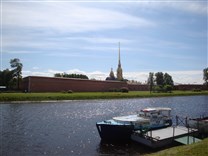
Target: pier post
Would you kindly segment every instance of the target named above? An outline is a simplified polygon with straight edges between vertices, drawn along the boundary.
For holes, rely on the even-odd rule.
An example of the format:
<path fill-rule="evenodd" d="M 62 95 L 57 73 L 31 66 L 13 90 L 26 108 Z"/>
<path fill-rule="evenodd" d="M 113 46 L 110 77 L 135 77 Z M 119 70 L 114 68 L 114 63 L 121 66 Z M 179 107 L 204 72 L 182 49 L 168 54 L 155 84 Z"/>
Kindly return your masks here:
<path fill-rule="evenodd" d="M 190 134 L 188 133 L 190 133 L 189 128 L 188 126 L 188 132 L 187 143 L 189 146 L 189 138 Z"/>
<path fill-rule="evenodd" d="M 176 126 L 178 126 L 178 116 L 176 114 Z"/>
<path fill-rule="evenodd" d="M 175 126 L 173 126 L 173 138 L 174 140 L 175 132 Z"/>
<path fill-rule="evenodd" d="M 188 118 L 186 116 L 185 121 L 185 126 L 188 127 L 189 127 L 188 122 Z"/>

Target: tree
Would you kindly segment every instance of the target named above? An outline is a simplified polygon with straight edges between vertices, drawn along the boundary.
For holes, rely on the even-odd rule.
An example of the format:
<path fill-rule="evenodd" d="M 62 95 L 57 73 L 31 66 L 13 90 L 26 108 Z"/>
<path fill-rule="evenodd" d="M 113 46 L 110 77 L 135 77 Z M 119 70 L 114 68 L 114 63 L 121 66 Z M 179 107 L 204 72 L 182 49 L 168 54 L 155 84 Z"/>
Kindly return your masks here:
<path fill-rule="evenodd" d="M 5 70 L 1 71 L 0 72 L 0 86 L 6 86 L 7 89 L 11 89 L 13 85 L 13 72 L 8 69 Z"/>
<path fill-rule="evenodd" d="M 56 73 L 55 75 L 54 73 L 54 77 L 62 77 L 64 76 L 60 73 Z"/>
<path fill-rule="evenodd" d="M 150 72 L 149 74 L 148 81 L 147 82 L 149 86 L 150 92 L 151 93 L 153 88 L 154 82 L 154 73 Z"/>
<path fill-rule="evenodd" d="M 203 72 L 203 80 L 205 81 L 205 85 L 208 85 L 208 67 L 204 69 Z"/>
<path fill-rule="evenodd" d="M 54 74 L 54 77 L 59 77 L 70 78 L 74 78 L 85 79 L 89 79 L 86 75 L 80 74 L 68 74 L 64 72 L 65 73 L 58 73 Z"/>
<path fill-rule="evenodd" d="M 164 80 L 164 85 L 168 85 L 173 86 L 174 84 L 174 83 L 171 76 L 167 73 L 165 73 L 163 78 Z"/>
<path fill-rule="evenodd" d="M 11 70 L 13 71 L 13 74 L 14 78 L 17 78 L 17 87 L 19 90 L 19 84 L 21 83 L 19 83 L 22 77 L 21 76 L 22 72 L 22 68 L 23 66 L 21 62 L 20 63 L 20 59 L 16 58 L 12 59 L 11 58 L 10 63 L 11 67 L 15 69 Z"/>
<path fill-rule="evenodd" d="M 155 72 L 155 77 L 156 77 L 155 81 L 157 85 L 158 86 L 154 87 L 154 90 L 158 92 L 171 92 L 173 88 L 174 83 L 172 77 L 167 73 L 163 74 L 162 72 L 157 72 L 156 74 Z"/>
<path fill-rule="evenodd" d="M 162 86 L 164 85 L 164 81 L 163 74 L 162 72 L 158 72 L 156 73 L 155 74 L 155 78 L 156 76 L 155 80 L 157 85 Z"/>

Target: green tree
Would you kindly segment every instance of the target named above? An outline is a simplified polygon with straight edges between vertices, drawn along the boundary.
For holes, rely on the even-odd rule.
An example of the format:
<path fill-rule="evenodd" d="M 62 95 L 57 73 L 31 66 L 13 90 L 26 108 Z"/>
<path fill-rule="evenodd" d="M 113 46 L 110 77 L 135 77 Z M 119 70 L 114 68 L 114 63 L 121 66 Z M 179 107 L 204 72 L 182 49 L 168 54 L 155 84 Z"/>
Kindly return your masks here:
<path fill-rule="evenodd" d="M 19 90 L 20 79 L 21 81 L 22 75 L 21 77 L 22 73 L 22 68 L 23 66 L 21 62 L 20 63 L 20 59 L 16 58 L 12 59 L 11 58 L 10 63 L 11 67 L 15 69 L 11 70 L 13 71 L 13 75 L 15 79 L 16 77 L 17 81 L 17 87 Z"/>
<path fill-rule="evenodd" d="M 13 72 L 8 69 L 5 70 L 1 71 L 0 72 L 0 86 L 6 86 L 7 89 L 11 89 L 13 86 Z"/>
<path fill-rule="evenodd" d="M 74 78 L 85 79 L 89 79 L 86 75 L 80 74 L 68 74 L 64 72 L 65 73 L 58 73 L 54 74 L 54 77 L 59 77 L 70 78 Z"/>
<path fill-rule="evenodd" d="M 155 81 L 158 86 L 163 86 L 164 84 L 164 80 L 163 73 L 162 72 L 159 72 L 155 73 L 155 78 L 156 76 Z"/>
<path fill-rule="evenodd" d="M 150 72 L 149 75 L 147 83 L 148 83 L 150 91 L 150 94 L 152 92 L 154 84 L 154 73 Z"/>
<path fill-rule="evenodd" d="M 53 77 L 63 77 L 63 74 L 59 73 L 57 73 L 53 75 L 55 76 Z"/>
<path fill-rule="evenodd" d="M 174 84 L 172 77 L 173 76 L 171 76 L 167 73 L 165 73 L 164 76 L 163 80 L 164 78 L 164 85 L 168 85 L 173 86 Z"/>
<path fill-rule="evenodd" d="M 205 85 L 208 85 L 208 67 L 204 69 L 203 70 L 203 80 L 205 81 Z"/>

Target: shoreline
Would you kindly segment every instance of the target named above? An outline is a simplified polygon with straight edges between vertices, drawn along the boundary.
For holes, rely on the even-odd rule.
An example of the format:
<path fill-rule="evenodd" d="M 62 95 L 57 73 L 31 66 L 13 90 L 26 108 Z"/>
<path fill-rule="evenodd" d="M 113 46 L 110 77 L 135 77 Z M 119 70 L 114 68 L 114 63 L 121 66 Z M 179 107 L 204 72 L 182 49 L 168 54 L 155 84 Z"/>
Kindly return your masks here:
<path fill-rule="evenodd" d="M 174 91 L 171 93 L 151 93 L 148 91 L 130 91 L 129 93 L 113 92 L 87 92 L 67 93 L 0 93 L 0 104 L 13 104 L 40 103 L 47 103 L 64 102 L 68 102 L 76 100 L 98 100 L 123 99 L 144 98 L 164 97 L 185 96 L 193 96 L 208 95 L 208 91 L 195 92 L 191 91 Z"/>

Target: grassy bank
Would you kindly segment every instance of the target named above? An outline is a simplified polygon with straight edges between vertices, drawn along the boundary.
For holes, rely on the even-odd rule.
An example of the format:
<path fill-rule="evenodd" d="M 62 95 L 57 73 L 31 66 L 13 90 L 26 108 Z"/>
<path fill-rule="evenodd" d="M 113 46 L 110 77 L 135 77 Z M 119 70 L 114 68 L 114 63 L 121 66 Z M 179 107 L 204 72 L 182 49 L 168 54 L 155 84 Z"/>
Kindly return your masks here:
<path fill-rule="evenodd" d="M 0 93 L 0 101 L 2 102 L 7 101 L 40 101 L 59 100 L 75 100 L 94 99 L 110 99 L 129 98 L 137 98 L 152 97 L 156 97 L 175 96 L 179 96 L 198 95 L 208 95 L 208 91 L 197 92 L 189 91 L 174 91 L 171 93 L 151 93 L 151 95 L 149 91 L 133 91 L 128 93 L 114 92 L 94 92 L 68 93 L 22 93 Z"/>
<path fill-rule="evenodd" d="M 208 139 L 206 139 L 200 142 L 189 145 L 185 145 L 171 148 L 172 149 L 168 149 L 161 151 L 160 151 L 156 153 L 145 155 L 146 156 L 207 156 L 208 154 Z"/>

